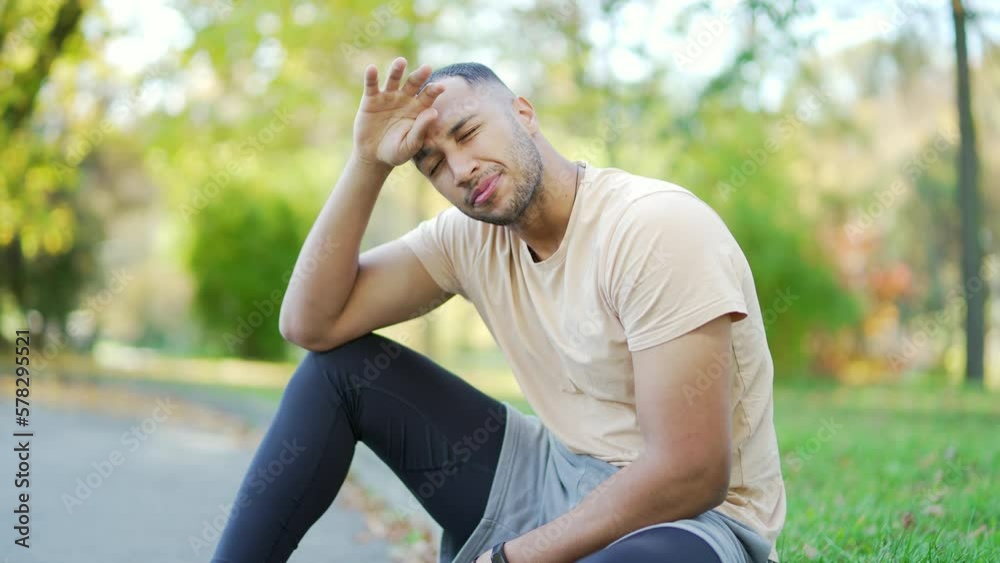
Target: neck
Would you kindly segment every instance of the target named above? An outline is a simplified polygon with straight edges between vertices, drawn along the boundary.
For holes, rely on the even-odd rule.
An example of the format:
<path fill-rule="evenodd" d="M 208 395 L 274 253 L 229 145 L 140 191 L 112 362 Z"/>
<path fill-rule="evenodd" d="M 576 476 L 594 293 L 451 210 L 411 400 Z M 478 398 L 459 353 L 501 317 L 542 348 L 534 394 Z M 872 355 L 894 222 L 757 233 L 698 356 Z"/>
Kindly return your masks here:
<path fill-rule="evenodd" d="M 544 260 L 556 252 L 560 245 L 567 229 L 576 194 L 578 176 L 582 175 L 581 167 L 576 163 L 568 160 L 556 152 L 547 142 L 540 149 L 544 168 L 537 198 L 521 219 L 508 227 L 515 234 L 525 242 L 534 255 L 536 261 Z"/>

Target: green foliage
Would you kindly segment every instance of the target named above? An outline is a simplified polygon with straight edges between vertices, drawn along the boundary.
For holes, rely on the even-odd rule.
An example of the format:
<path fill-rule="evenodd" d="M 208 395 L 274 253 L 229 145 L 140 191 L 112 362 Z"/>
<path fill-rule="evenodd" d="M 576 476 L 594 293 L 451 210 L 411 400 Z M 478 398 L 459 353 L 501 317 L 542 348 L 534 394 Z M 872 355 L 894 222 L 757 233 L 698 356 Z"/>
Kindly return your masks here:
<path fill-rule="evenodd" d="M 64 170 L 51 164 L 56 161 L 56 152 L 43 144 L 27 131 L 20 131 L 10 137 L 10 143 L 0 149 L 0 215 L 0 246 L 10 245 L 16 238 L 24 258 L 31 259 L 38 255 L 57 255 L 68 251 L 71 246 L 76 229 L 76 217 L 71 202 L 72 196 L 69 192 L 76 188 L 79 176 L 75 170 Z"/>
<path fill-rule="evenodd" d="M 937 312 L 945 307 L 949 287 L 954 286 L 942 277 L 949 264 L 958 262 L 960 253 L 959 231 L 961 222 L 954 204 L 956 198 L 956 173 L 954 165 L 957 147 L 939 133 L 926 142 L 922 150 L 908 158 L 902 165 L 904 174 L 913 186 L 913 195 L 902 204 L 900 214 L 905 220 L 899 221 L 887 235 L 889 239 L 887 247 L 893 258 L 900 258 L 917 272 L 918 287 L 927 289 L 902 303 L 903 321 L 909 321 L 911 316 Z M 935 225 L 935 229 L 927 229 L 927 225 Z M 916 239 L 920 244 L 911 244 Z"/>
<path fill-rule="evenodd" d="M 48 319 L 64 321 L 67 313 L 79 306 L 82 293 L 87 286 L 100 286 L 105 273 L 101 271 L 97 262 L 98 249 L 104 234 L 100 218 L 81 201 L 81 196 L 71 192 L 70 206 L 79 229 L 72 246 L 60 253 L 40 253 L 24 262 L 25 286 L 20 301 L 21 307 L 38 311 Z"/>
<path fill-rule="evenodd" d="M 675 53 L 655 52 L 631 35 L 637 14 L 652 14 L 638 2 L 614 1 L 591 7 L 555 0 L 508 8 L 482 0 L 466 3 L 335 0 L 309 3 L 176 0 L 160 8 L 175 11 L 191 33 L 189 44 L 177 42 L 138 76 L 126 76 L 105 55 L 112 39 L 141 40 L 129 26 L 119 28 L 103 4 L 67 0 L 46 4 L 21 0 L 2 3 L 0 33 L 8 36 L 0 51 L 0 99 L 6 126 L 0 130 L 0 246 L 6 257 L 0 287 L 26 303 L 25 279 L 58 280 L 59 298 L 45 302 L 56 318 L 72 307 L 87 279 L 51 274 L 55 256 L 67 256 L 65 265 L 91 263 L 94 259 L 68 259 L 69 253 L 87 253 L 85 236 L 100 237 L 102 221 L 114 221 L 120 209 L 110 205 L 92 226 L 82 227 L 84 210 L 67 194 L 117 177 L 131 155 L 101 169 L 102 156 L 138 146 L 156 217 L 160 254 L 148 259 L 180 261 L 167 238 L 195 240 L 190 263 L 199 288 L 196 306 L 212 351 L 278 357 L 280 344 L 256 344 L 257 335 L 236 346 L 219 341 L 253 310 L 245 307 L 286 285 L 280 275 L 291 269 L 302 236 L 290 240 L 293 223 L 304 235 L 336 178 L 349 147 L 362 70 L 369 62 L 384 66 L 395 55 L 437 66 L 463 59 L 487 62 L 535 104 L 546 136 L 565 155 L 668 180 L 690 188 L 719 211 L 749 257 L 780 378 L 809 363 L 811 336 L 859 321 L 861 303 L 840 285 L 831 260 L 815 239 L 833 225 L 827 204 L 815 202 L 802 168 L 818 165 L 800 146 L 823 144 L 847 153 L 852 134 L 823 122 L 839 113 L 850 126 L 879 138 L 885 132 L 862 111 L 870 95 L 921 89 L 931 40 L 904 25 L 896 40 L 874 39 L 858 47 L 855 62 L 805 52 L 824 31 L 797 25 L 819 13 L 816 2 L 797 0 L 740 2 L 722 15 L 713 3 L 698 1 L 680 10 L 668 32 L 693 51 L 713 50 L 732 37 L 739 44 L 715 74 L 690 83 L 693 74 L 677 72 Z M 891 252 L 934 273 L 955 260 L 953 244 L 934 235 L 933 245 L 912 244 L 929 221 L 955 229 L 949 156 L 916 185 L 921 199 L 900 210 L 913 220 L 894 231 Z M 420 193 L 428 184 L 412 176 L 383 193 L 365 238 L 365 247 L 385 241 L 433 211 Z M 834 74 L 853 79 L 862 98 L 838 109 L 839 101 L 819 100 L 820 110 L 800 119 L 793 103 L 811 84 Z M 777 68 L 787 89 L 781 114 L 762 110 L 762 79 Z M 181 330 L 143 316 L 144 343 L 168 342 L 165 332 Z M 724 37 L 710 33 L 714 47 L 700 44 L 704 16 L 728 27 Z M 915 311 L 934 307 L 945 283 L 933 273 L 928 301 L 911 303 Z M 87 39 L 66 24 L 77 19 L 87 23 Z M 625 70 L 624 59 L 645 72 L 616 75 L 608 69 Z M 299 218 L 282 227 L 272 220 L 283 212 Z M 214 200 L 206 186 L 222 182 L 222 195 Z M 38 24 L 29 28 L 11 23 L 36 15 Z M 695 53 L 686 72 L 709 60 Z M 995 100 L 985 96 L 980 110 L 984 117 Z M 255 255 L 243 247 L 248 237 L 258 242 Z M 92 140 L 86 151 L 71 151 L 82 139 Z M 101 120 L 118 116 L 111 133 Z M 255 220 L 266 228 L 240 230 Z M 227 181 L 217 180 L 224 162 Z M 506 25 L 486 25 L 491 16 Z M 519 41 L 508 41 L 515 27 Z"/>
<path fill-rule="evenodd" d="M 231 185 L 191 217 L 193 238 L 190 260 L 190 267 L 196 283 L 195 307 L 205 329 L 204 338 L 205 345 L 221 354 L 263 359 L 280 359 L 285 356 L 286 346 L 278 330 L 278 314 L 282 298 L 298 251 L 304 238 L 303 221 L 282 196 L 241 185 Z"/>
<path fill-rule="evenodd" d="M 68 52 L 81 50 L 75 39 L 75 31 L 83 13 L 79 0 L 42 3 L 10 0 L 0 5 L 0 264 L 0 299 L 5 292 L 10 296 L 21 313 L 33 308 L 43 314 L 43 322 L 50 326 L 63 323 L 67 314 L 77 305 L 80 289 L 88 282 L 98 277 L 94 262 L 94 249 L 101 232 L 97 217 L 78 196 L 79 176 L 75 169 L 52 164 L 59 162 L 57 147 L 33 128 L 32 119 L 40 92 L 57 58 Z M 90 230 L 85 235 L 78 234 L 81 225 Z"/>
<path fill-rule="evenodd" d="M 66 331 L 65 322 L 68 313 L 77 307 L 84 287 L 99 284 L 101 273 L 97 265 L 97 247 L 103 235 L 102 222 L 79 190 L 79 172 L 74 169 L 64 170 L 50 164 L 55 160 L 54 151 L 22 131 L 12 136 L 12 142 L 0 149 L 0 225 L 0 291 L 9 293 L 20 313 L 33 309 L 43 315 L 43 323 Z"/>
<path fill-rule="evenodd" d="M 744 250 L 751 265 L 777 376 L 784 377 L 804 371 L 812 355 L 807 343 L 815 331 L 832 330 L 857 323 L 861 315 L 861 307 L 855 297 L 839 283 L 831 264 L 824 260 L 818 245 L 801 231 L 781 227 L 775 219 L 775 210 L 755 208 L 743 202 L 735 202 L 725 215 L 728 224 Z"/>
<path fill-rule="evenodd" d="M 806 135 L 806 120 L 817 116 L 803 111 L 796 117 L 767 115 L 710 102 L 703 105 L 695 118 L 698 124 L 667 177 L 689 188 L 712 205 L 722 216 L 746 255 L 752 270 L 770 347 L 779 378 L 804 371 L 811 356 L 807 341 L 815 331 L 830 330 L 856 323 L 861 315 L 861 303 L 838 281 L 833 265 L 821 249 L 815 237 L 815 221 L 800 203 L 808 186 L 797 186 L 790 163 L 796 158 L 796 136 Z"/>

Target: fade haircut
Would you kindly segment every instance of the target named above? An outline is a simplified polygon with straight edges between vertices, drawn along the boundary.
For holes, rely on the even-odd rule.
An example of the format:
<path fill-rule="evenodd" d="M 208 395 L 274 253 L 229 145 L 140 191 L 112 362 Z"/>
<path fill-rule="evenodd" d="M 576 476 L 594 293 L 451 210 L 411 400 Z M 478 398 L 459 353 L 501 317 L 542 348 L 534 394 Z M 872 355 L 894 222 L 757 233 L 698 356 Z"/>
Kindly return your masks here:
<path fill-rule="evenodd" d="M 482 64 L 473 62 L 462 62 L 453 64 L 434 70 L 420 90 L 430 83 L 451 77 L 460 77 L 468 84 L 474 88 L 485 87 L 502 93 L 513 99 L 514 95 L 507 85 L 488 67 Z"/>

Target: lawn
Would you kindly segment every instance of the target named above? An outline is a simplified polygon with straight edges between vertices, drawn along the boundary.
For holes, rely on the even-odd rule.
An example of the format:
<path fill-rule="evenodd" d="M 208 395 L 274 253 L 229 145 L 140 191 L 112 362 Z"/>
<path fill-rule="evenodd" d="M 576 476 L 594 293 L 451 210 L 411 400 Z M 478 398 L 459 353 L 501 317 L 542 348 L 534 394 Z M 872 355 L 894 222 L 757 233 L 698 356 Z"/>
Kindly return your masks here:
<path fill-rule="evenodd" d="M 952 561 L 971 562 L 1000 560 L 1000 395 L 938 386 L 852 387 L 813 383 L 779 386 L 775 392 L 775 414 L 788 499 L 788 520 L 777 545 L 783 561 Z M 467 377 L 475 386 L 530 413 L 510 376 L 483 372 Z M 281 388 L 244 388 L 186 383 L 186 391 L 279 400 Z"/>
<path fill-rule="evenodd" d="M 785 560 L 862 561 L 987 561 L 1000 562 L 1000 396 L 965 390 L 936 388 L 778 387 L 775 396 L 776 419 L 788 498 L 788 519 L 777 548 Z"/>

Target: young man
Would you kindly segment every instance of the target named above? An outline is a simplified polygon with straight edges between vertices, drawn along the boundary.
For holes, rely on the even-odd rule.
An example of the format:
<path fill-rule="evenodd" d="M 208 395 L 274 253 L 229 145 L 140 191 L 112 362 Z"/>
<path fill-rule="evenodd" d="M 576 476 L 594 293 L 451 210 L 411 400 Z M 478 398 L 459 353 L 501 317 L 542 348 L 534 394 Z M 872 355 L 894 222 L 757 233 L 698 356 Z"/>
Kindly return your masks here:
<path fill-rule="evenodd" d="M 488 68 L 477 64 L 455 64 L 432 73 L 425 64 L 403 80 L 406 60 L 396 58 L 380 91 L 376 68 L 366 68 L 363 99 L 354 124 L 354 154 L 305 242 L 281 310 L 281 334 L 310 351 L 290 380 L 277 414 L 248 471 L 213 562 L 284 561 L 338 493 L 359 439 L 389 465 L 442 527 L 441 561 L 534 563 L 761 562 L 778 559 L 773 545 L 785 519 L 785 498 L 772 415 L 772 365 L 754 285 L 745 256 L 718 215 L 691 192 L 670 183 L 566 160 L 544 137 L 532 104 L 512 93 Z M 485 395 L 425 357 L 371 331 L 426 313 L 457 293 L 474 304 L 500 346 L 537 417 L 526 415 Z M 454 206 L 400 238 L 359 255 L 360 242 L 380 189 L 392 168 L 410 160 Z"/>

